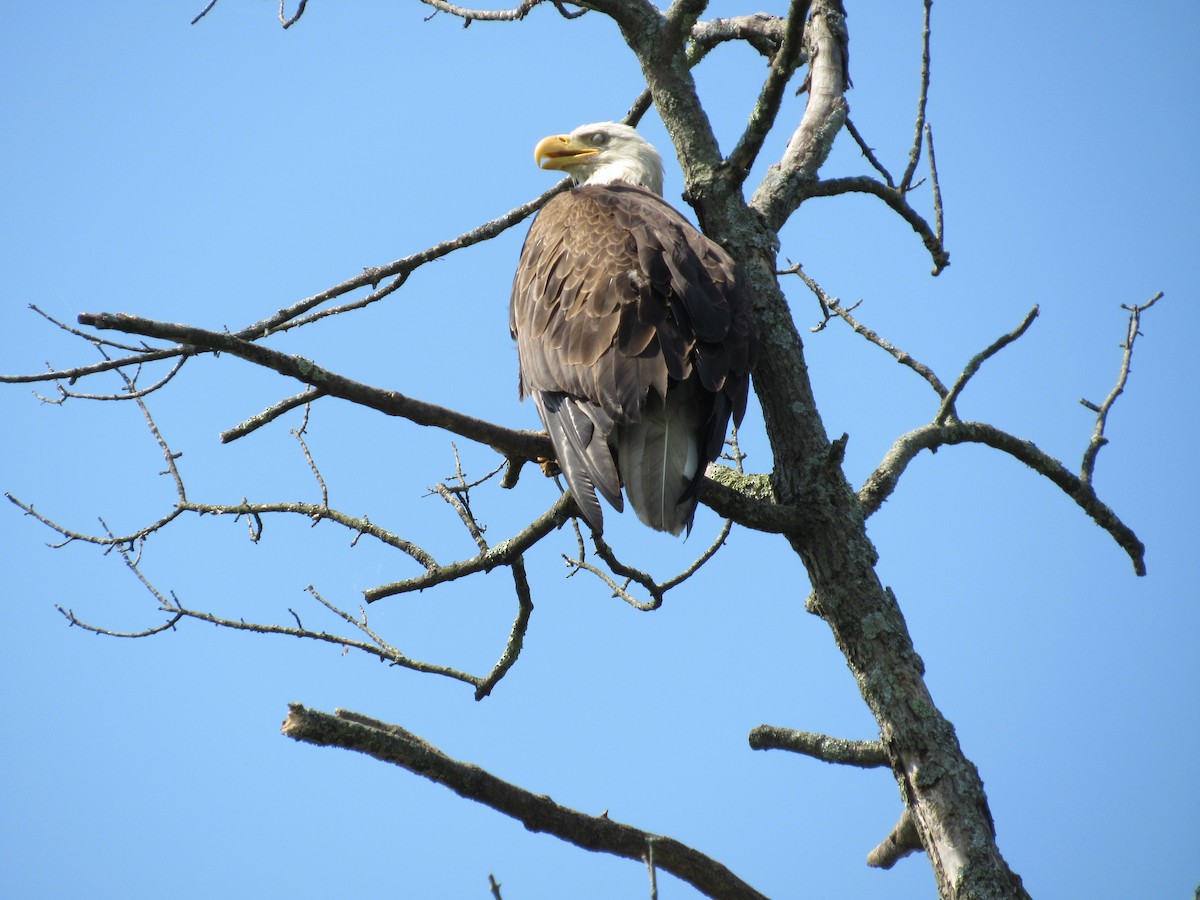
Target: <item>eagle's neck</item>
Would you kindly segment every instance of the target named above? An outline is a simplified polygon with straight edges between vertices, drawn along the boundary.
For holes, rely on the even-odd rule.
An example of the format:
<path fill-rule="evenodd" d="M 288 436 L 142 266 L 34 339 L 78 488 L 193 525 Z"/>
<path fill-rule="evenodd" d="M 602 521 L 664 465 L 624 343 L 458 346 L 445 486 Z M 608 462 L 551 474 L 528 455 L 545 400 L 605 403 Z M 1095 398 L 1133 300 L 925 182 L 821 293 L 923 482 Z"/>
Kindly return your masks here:
<path fill-rule="evenodd" d="M 605 184 L 624 183 L 641 187 L 661 196 L 663 183 L 663 171 L 661 161 L 653 148 L 649 148 L 650 154 L 644 153 L 612 159 L 586 173 L 580 173 L 583 177 L 574 179 L 577 187 L 586 184 Z"/>

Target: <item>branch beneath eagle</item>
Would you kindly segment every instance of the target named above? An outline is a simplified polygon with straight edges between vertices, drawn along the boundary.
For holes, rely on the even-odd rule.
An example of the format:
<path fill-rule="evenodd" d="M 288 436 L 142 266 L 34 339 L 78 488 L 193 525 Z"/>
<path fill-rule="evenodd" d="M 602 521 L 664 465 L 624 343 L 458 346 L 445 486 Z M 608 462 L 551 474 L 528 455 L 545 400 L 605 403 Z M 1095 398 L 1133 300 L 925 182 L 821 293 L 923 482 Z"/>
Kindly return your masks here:
<path fill-rule="evenodd" d="M 593 816 L 562 806 L 546 795 L 537 794 L 501 779 L 475 765 L 453 759 L 428 742 L 397 725 L 388 724 L 354 712 L 339 710 L 332 715 L 291 704 L 281 730 L 284 735 L 309 744 L 352 750 L 403 768 L 444 786 L 460 796 L 480 803 L 521 822 L 527 830 L 549 834 L 587 850 L 610 854 L 637 861 L 643 859 L 648 843 L 653 842 L 655 865 L 694 887 L 706 896 L 730 898 L 759 898 L 765 897 L 716 860 L 669 837 L 658 836 L 610 818 L 606 812 Z"/>
<path fill-rule="evenodd" d="M 290 355 L 230 334 L 124 314 L 100 313 L 79 315 L 80 322 L 91 327 L 177 342 L 176 353 L 224 352 L 305 383 L 329 396 L 340 398 L 390 415 L 405 418 L 419 425 L 439 427 L 492 448 L 510 460 L 520 462 L 551 458 L 553 452 L 545 433 L 512 429 L 393 391 L 377 388 L 334 373 L 303 357 Z M 801 525 L 798 511 L 776 505 L 765 496 L 755 476 L 741 476 L 714 465 L 699 485 L 698 498 L 721 515 L 747 527 L 777 533 L 795 530 Z"/>

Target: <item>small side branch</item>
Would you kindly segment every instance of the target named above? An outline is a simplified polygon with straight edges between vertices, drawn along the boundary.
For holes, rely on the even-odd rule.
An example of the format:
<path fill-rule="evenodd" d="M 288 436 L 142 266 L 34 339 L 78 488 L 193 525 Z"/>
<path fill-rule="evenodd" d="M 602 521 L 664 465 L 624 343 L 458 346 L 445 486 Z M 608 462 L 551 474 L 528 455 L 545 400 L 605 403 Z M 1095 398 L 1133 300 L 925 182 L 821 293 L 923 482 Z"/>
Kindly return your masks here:
<path fill-rule="evenodd" d="M 601 815 L 593 816 L 559 805 L 547 796 L 536 794 L 503 780 L 477 766 L 451 758 L 431 744 L 402 728 L 342 709 L 333 716 L 292 703 L 281 730 L 284 735 L 301 742 L 352 750 L 400 767 L 449 788 L 458 795 L 483 804 L 521 822 L 530 831 L 547 833 L 587 850 L 608 853 L 641 863 L 650 840 L 654 843 L 654 863 L 709 896 L 729 898 L 761 898 L 765 897 L 715 860 L 671 838 L 657 836 Z"/>
<path fill-rule="evenodd" d="M 523 557 L 518 557 L 510 566 L 513 575 L 516 594 L 518 599 L 518 611 L 505 647 L 500 658 L 489 674 L 478 684 L 475 695 L 477 701 L 489 695 L 495 685 L 508 671 L 516 661 L 523 647 L 524 638 L 527 631 L 534 606 Z"/>
<path fill-rule="evenodd" d="M 419 576 L 402 581 L 385 584 L 365 591 L 364 595 L 368 603 L 399 594 L 417 591 L 482 571 L 490 571 L 499 566 L 513 565 L 523 553 L 551 532 L 566 522 L 577 511 L 570 494 L 564 494 L 541 516 L 515 536 L 492 547 L 470 559 L 435 567 Z"/>
<path fill-rule="evenodd" d="M 859 741 L 837 738 L 823 734 L 768 725 L 762 725 L 752 729 L 749 735 L 749 744 L 752 749 L 759 750 L 779 749 L 802 754 L 828 763 L 867 768 L 886 767 L 890 765 L 883 743 L 879 741 Z"/>
<path fill-rule="evenodd" d="M 863 156 L 883 179 L 888 187 L 895 187 L 894 179 L 888 170 L 876 156 L 873 149 L 867 142 L 864 136 L 859 132 L 852 119 L 848 116 L 845 123 L 846 129 L 858 146 Z"/>
<path fill-rule="evenodd" d="M 191 20 L 190 24 L 195 25 L 211 11 L 219 0 L 209 0 L 205 7 Z"/>
<path fill-rule="evenodd" d="M 880 199 L 906 222 L 921 239 L 935 264 L 931 274 L 937 276 L 949 265 L 950 256 L 940 239 L 940 228 L 931 227 L 924 217 L 909 204 L 906 192 L 897 187 L 891 187 L 869 176 L 851 176 L 811 182 L 806 186 L 805 197 L 828 197 L 855 192 L 872 194 Z"/>
<path fill-rule="evenodd" d="M 581 553 L 577 559 L 563 554 L 566 564 L 573 569 L 586 571 L 596 576 L 608 586 L 613 596 L 642 611 L 651 611 L 661 607 L 666 593 L 692 576 L 723 546 L 731 530 L 732 521 L 727 519 L 723 524 L 717 536 L 699 556 L 679 574 L 660 583 L 650 574 L 621 561 L 610 546 L 599 536 L 593 534 L 596 555 L 608 566 L 608 571 L 624 581 L 620 583 L 599 567 L 587 562 Z M 636 581 L 650 596 L 650 601 L 641 601 L 629 592 L 629 586 Z"/>
<path fill-rule="evenodd" d="M 982 364 L 1001 350 L 1024 335 L 1039 313 L 1039 306 L 1034 306 L 1017 328 L 999 338 L 982 351 L 971 358 L 948 393 L 943 396 L 943 400 L 934 420 L 934 424 L 940 424 L 957 418 L 955 403 L 970 379 L 978 371 Z"/>
<path fill-rule="evenodd" d="M 435 12 L 442 12 L 463 19 L 463 28 L 467 27 L 474 21 L 497 21 L 504 22 L 519 21 L 525 18 L 533 8 L 548 0 L 524 0 L 517 6 L 509 9 L 497 10 L 472 9 L 459 6 L 444 0 L 422 0 L 422 2 L 434 8 Z M 549 0 L 564 19 L 578 18 L 588 11 L 584 7 L 569 11 L 561 0 Z"/>
<path fill-rule="evenodd" d="M 897 823 L 887 837 L 867 856 L 867 865 L 876 868 L 889 869 L 901 859 L 915 852 L 921 852 L 924 848 L 921 842 L 914 814 L 906 807 Z"/>
<path fill-rule="evenodd" d="M 911 189 L 914 175 L 919 162 L 922 142 L 927 136 L 925 128 L 926 122 L 926 110 L 930 79 L 930 24 L 932 0 L 925 0 L 924 5 L 922 40 L 922 59 L 920 75 L 920 86 L 914 136 L 907 166 L 898 186 L 900 191 L 905 192 Z"/>
<path fill-rule="evenodd" d="M 293 409 L 307 404 L 324 396 L 325 392 L 310 386 L 304 391 L 298 394 L 280 401 L 262 412 L 221 433 L 219 437 L 222 443 L 228 443 L 243 437 L 268 424 Z"/>
<path fill-rule="evenodd" d="M 280 0 L 278 14 L 278 18 L 284 30 L 289 28 L 297 22 L 305 12 L 308 0 L 300 0 L 295 13 L 290 17 L 286 15 L 285 6 L 286 0 Z"/>
<path fill-rule="evenodd" d="M 931 369 L 906 351 L 892 344 L 870 328 L 860 322 L 852 315 L 852 310 L 860 304 L 855 302 L 849 309 L 842 305 L 838 298 L 831 296 L 813 279 L 804 272 L 800 264 L 793 264 L 788 269 L 777 271 L 777 275 L 796 274 L 805 283 L 818 299 L 826 318 L 811 330 L 821 331 L 834 315 L 846 322 L 854 332 L 885 351 L 899 363 L 911 369 L 929 383 L 939 397 L 945 398 L 949 391 Z"/>
<path fill-rule="evenodd" d="M 1116 383 L 1106 399 L 1098 406 L 1081 398 L 1080 403 L 1097 414 L 1094 431 L 1084 454 L 1079 477 L 1083 483 L 1091 485 L 1097 456 L 1101 448 L 1108 442 L 1104 434 L 1108 416 L 1113 405 L 1124 390 L 1130 371 L 1134 344 L 1139 334 L 1141 314 L 1153 306 L 1164 294 L 1160 291 L 1144 304 L 1131 306 L 1121 305 L 1129 312 L 1128 327 L 1125 341 L 1121 345 L 1123 351 L 1121 364 Z"/>

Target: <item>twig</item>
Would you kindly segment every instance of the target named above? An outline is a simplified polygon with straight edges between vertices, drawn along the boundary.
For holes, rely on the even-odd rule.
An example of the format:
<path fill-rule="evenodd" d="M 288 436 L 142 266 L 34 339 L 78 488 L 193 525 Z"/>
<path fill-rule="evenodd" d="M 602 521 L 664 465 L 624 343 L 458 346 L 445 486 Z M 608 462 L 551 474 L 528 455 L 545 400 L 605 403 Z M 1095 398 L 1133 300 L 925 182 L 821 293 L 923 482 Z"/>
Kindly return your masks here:
<path fill-rule="evenodd" d="M 470 559 L 432 568 L 425 573 L 414 578 L 382 585 L 365 591 L 364 595 L 368 603 L 399 594 L 427 588 L 443 582 L 451 581 L 481 571 L 489 571 L 499 566 L 510 565 L 528 549 L 566 521 L 575 511 L 574 501 L 568 493 L 558 498 L 550 508 L 515 536 Z"/>
<path fill-rule="evenodd" d="M 926 108 L 930 81 L 930 24 L 932 0 L 925 0 L 924 5 L 922 40 L 922 59 L 920 75 L 920 85 L 914 137 L 910 151 L 908 164 L 901 178 L 898 188 L 901 192 L 908 192 L 912 186 L 912 180 L 919 162 L 922 142 L 925 137 Z"/>
<path fill-rule="evenodd" d="M 935 221 L 934 228 L 935 236 L 939 245 L 944 247 L 944 216 L 942 196 L 936 162 L 936 157 L 931 125 L 927 122 L 925 126 L 929 160 L 931 187 Z"/>
<path fill-rule="evenodd" d="M 518 601 L 518 611 L 501 657 L 488 675 L 478 684 L 475 695 L 477 701 L 489 695 L 495 685 L 509 670 L 516 661 L 523 647 L 523 643 L 534 607 L 523 557 L 517 557 L 510 565 L 514 580 L 515 589 Z"/>
<path fill-rule="evenodd" d="M 955 404 L 969 380 L 978 371 L 982 364 L 1002 349 L 1020 338 L 1026 332 L 1038 315 L 1039 307 L 1035 305 L 1014 330 L 997 338 L 992 344 L 971 358 L 949 391 L 943 395 L 942 403 L 934 419 L 934 424 L 938 425 L 958 419 Z"/>
<path fill-rule="evenodd" d="M 481 553 L 485 553 L 490 549 L 484 535 L 486 528 L 479 523 L 470 507 L 469 487 L 464 473 L 456 444 L 452 443 L 455 463 L 457 486 L 453 488 L 440 482 L 430 488 L 431 492 L 437 494 L 455 511 L 475 542 Z"/>
<path fill-rule="evenodd" d="M 713 557 L 727 539 L 732 527 L 732 520 L 726 519 L 713 542 L 684 570 L 664 582 L 658 583 L 651 574 L 622 562 L 603 538 L 592 533 L 596 554 L 608 567 L 612 574 L 624 579 L 624 583 L 620 584 L 604 570 L 586 561 L 582 550 L 576 559 L 563 553 L 562 558 L 571 569 L 586 571 L 603 581 L 615 597 L 642 611 L 652 611 L 661 607 L 666 593 L 691 577 L 709 560 Z M 650 594 L 650 601 L 641 601 L 628 592 L 628 586 L 635 581 Z"/>
<path fill-rule="evenodd" d="M 278 17 L 283 29 L 287 29 L 297 22 L 304 13 L 307 5 L 308 0 L 299 0 L 298 6 L 294 15 L 290 17 L 285 17 L 285 0 L 280 0 L 279 6 Z"/>
<path fill-rule="evenodd" d="M 134 401 L 142 413 L 149 430 L 159 446 L 167 467 L 167 471 L 171 476 L 175 485 L 179 503 L 187 502 L 186 492 L 182 477 L 176 464 L 176 459 L 181 455 L 172 451 L 157 426 L 145 402 L 135 389 L 133 380 L 122 370 L 117 370 L 117 374 L 121 377 Z"/>
<path fill-rule="evenodd" d="M 125 638 L 140 638 L 152 636 L 161 632 L 174 629 L 176 624 L 184 617 L 184 613 L 178 612 L 162 624 L 136 632 L 122 632 L 95 627 L 79 619 L 73 611 L 56 604 L 55 608 L 66 618 L 71 626 L 77 626 L 87 631 L 112 637 Z"/>
<path fill-rule="evenodd" d="M 106 347 L 125 352 L 139 353 L 150 349 L 144 343 L 140 346 L 120 343 L 77 329 L 61 321 L 43 310 L 35 304 L 29 304 L 28 308 L 39 315 L 58 328 L 74 336 L 100 347 Z M 109 358 L 105 353 L 105 359 Z"/>
<path fill-rule="evenodd" d="M 302 449 L 303 453 L 312 473 L 318 484 L 321 494 L 322 499 L 321 506 L 327 509 L 329 505 L 329 494 L 327 485 L 320 471 L 315 462 L 308 446 L 303 436 L 299 430 L 293 429 L 290 433 L 296 438 Z"/>
<path fill-rule="evenodd" d="M 198 15 L 191 20 L 190 24 L 194 25 L 202 19 L 216 4 L 219 0 L 211 0 Z"/>
<path fill-rule="evenodd" d="M 1122 360 L 1116 383 L 1104 401 L 1097 406 L 1081 398 L 1080 403 L 1097 414 L 1093 434 L 1085 451 L 1081 465 L 1080 478 L 1083 483 L 1091 485 L 1097 456 L 1100 450 L 1108 441 L 1104 434 L 1109 412 L 1119 396 L 1123 393 L 1129 375 L 1134 344 L 1140 333 L 1140 318 L 1142 313 L 1154 305 L 1164 294 L 1160 291 L 1144 304 L 1130 306 L 1122 304 L 1122 308 L 1129 312 L 1128 327 L 1125 341 L 1120 345 L 1123 349 Z"/>
<path fill-rule="evenodd" d="M 794 274 L 798 275 L 816 296 L 827 314 L 835 315 L 847 323 L 854 332 L 885 351 L 899 363 L 911 369 L 929 383 L 939 397 L 945 398 L 949 391 L 929 367 L 913 357 L 906 351 L 893 345 L 870 328 L 859 322 L 851 313 L 851 309 L 844 308 L 838 299 L 830 295 L 813 279 L 805 273 L 800 265 L 796 264 L 776 274 Z M 817 331 L 825 327 L 823 323 L 811 330 Z"/>
<path fill-rule="evenodd" d="M 228 443 L 245 436 L 273 421 L 296 407 L 307 404 L 326 395 L 324 391 L 309 386 L 302 392 L 280 401 L 258 414 L 221 433 L 219 437 L 222 443 Z M 303 433 L 302 427 L 299 431 Z"/>
<path fill-rule="evenodd" d="M 895 187 L 894 182 L 890 173 L 876 157 L 873 150 L 867 143 L 848 115 L 845 122 L 845 127 L 859 147 L 862 154 L 873 168 L 883 177 L 888 187 Z"/>
<path fill-rule="evenodd" d="M 60 394 L 60 399 L 56 400 L 42 399 L 46 402 L 60 404 L 67 399 L 91 400 L 103 402 L 110 401 L 124 401 L 140 399 L 163 388 L 179 373 L 189 357 L 182 354 L 164 376 L 146 388 L 134 388 L 133 383 L 136 377 L 127 384 L 125 392 L 108 394 L 88 393 L 74 391 L 64 387 L 59 382 L 55 382 L 55 386 Z M 122 373 L 122 368 L 115 370 Z"/>
<path fill-rule="evenodd" d="M 182 347 L 174 347 L 165 349 L 143 351 L 131 356 L 108 360 L 99 363 L 62 369 L 50 369 L 46 372 L 22 375 L 0 375 L 0 383 L 24 383 L 65 381 L 72 383 L 81 378 L 130 366 L 136 366 L 155 361 L 187 355 L 189 349 Z"/>
<path fill-rule="evenodd" d="M 465 8 L 443 0 L 421 0 L 426 4 L 433 7 L 435 12 L 442 12 L 463 19 L 465 28 L 475 21 L 500 21 L 504 22 L 519 21 L 525 18 L 533 8 L 546 0 L 523 0 L 517 7 L 501 10 L 486 10 Z M 557 11 L 566 19 L 573 19 L 583 15 L 588 9 L 567 10 L 561 0 L 551 0 Z"/>
<path fill-rule="evenodd" d="M 950 254 L 940 242 L 938 234 L 918 212 L 909 204 L 905 193 L 898 188 L 890 187 L 868 176 L 851 176 L 810 182 L 804 188 L 805 197 L 829 197 L 854 192 L 868 193 L 877 197 L 909 224 L 921 239 L 935 264 L 931 274 L 937 276 L 950 264 Z"/>

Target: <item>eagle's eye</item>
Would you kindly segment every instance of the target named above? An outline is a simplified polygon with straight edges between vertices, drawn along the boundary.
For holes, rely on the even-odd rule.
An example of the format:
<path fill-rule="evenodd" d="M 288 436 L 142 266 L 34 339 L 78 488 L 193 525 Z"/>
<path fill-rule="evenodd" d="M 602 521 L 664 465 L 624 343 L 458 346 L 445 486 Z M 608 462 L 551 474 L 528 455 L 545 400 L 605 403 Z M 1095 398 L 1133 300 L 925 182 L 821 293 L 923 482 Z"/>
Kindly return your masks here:
<path fill-rule="evenodd" d="M 603 146 L 608 142 L 609 136 L 603 132 L 596 132 L 591 135 L 589 139 L 592 144 L 596 146 Z"/>

